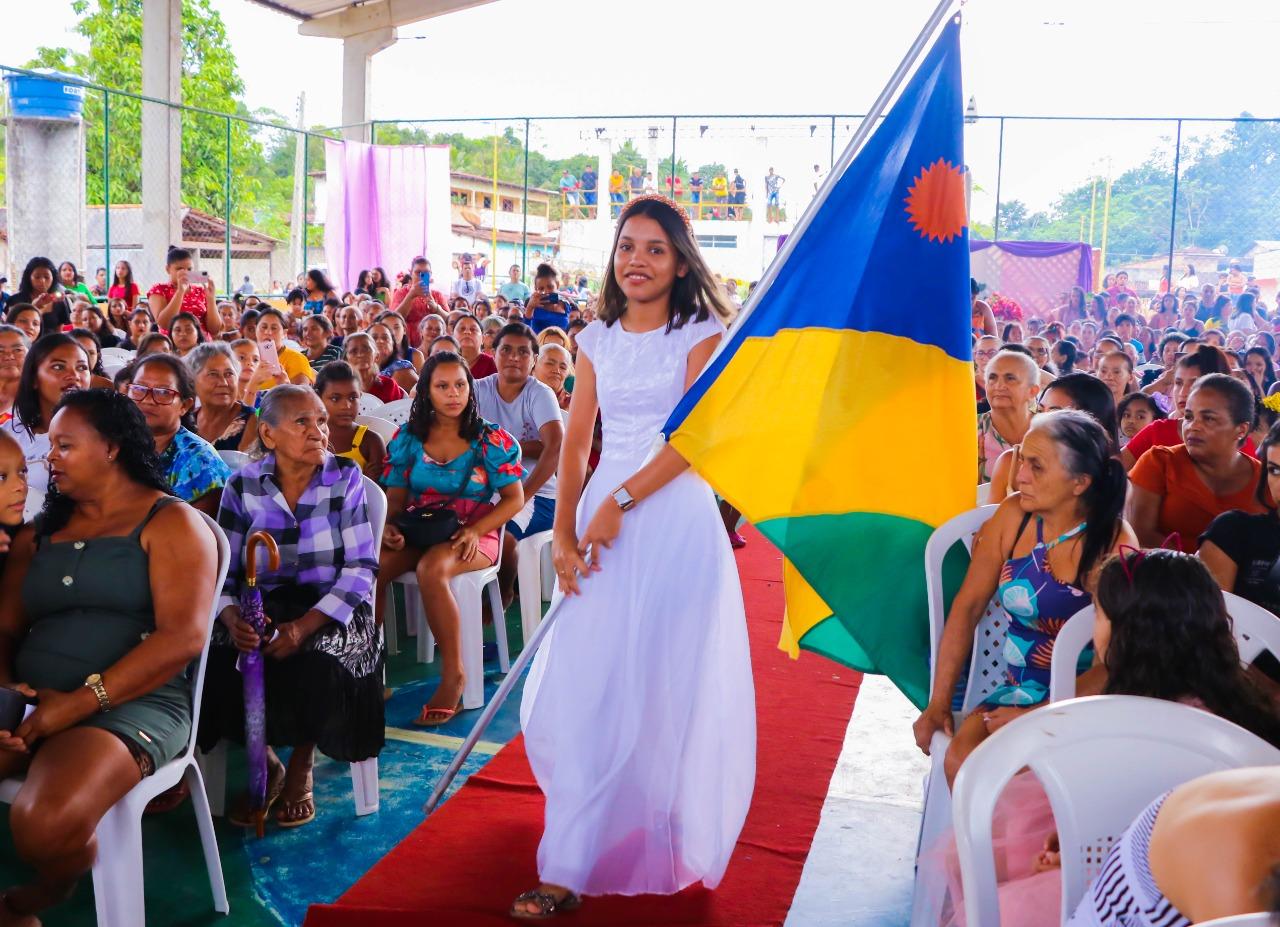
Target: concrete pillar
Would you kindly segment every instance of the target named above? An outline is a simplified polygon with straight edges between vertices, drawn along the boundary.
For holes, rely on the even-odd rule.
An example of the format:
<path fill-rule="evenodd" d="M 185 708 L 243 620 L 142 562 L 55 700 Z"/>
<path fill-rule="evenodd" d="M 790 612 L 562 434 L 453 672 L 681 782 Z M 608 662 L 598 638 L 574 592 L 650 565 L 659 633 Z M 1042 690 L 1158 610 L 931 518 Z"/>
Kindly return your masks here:
<path fill-rule="evenodd" d="M 28 259 L 44 255 L 57 263 L 69 259 L 92 275 L 86 259 L 85 158 L 85 130 L 81 118 L 66 119 L 17 118 L 11 113 L 6 123 L 5 146 L 7 158 L 6 185 L 7 218 L 11 264 L 9 289 L 16 289 L 18 278 Z"/>
<path fill-rule="evenodd" d="M 152 284 L 166 280 L 165 259 L 168 246 L 180 244 L 182 211 L 181 192 L 181 110 L 157 104 L 142 103 L 142 169 L 143 255 L 133 274 L 144 294 Z M 142 91 L 145 96 L 181 103 L 182 22 L 181 0 L 143 0 Z"/>
<path fill-rule="evenodd" d="M 343 77 L 342 100 L 342 122 L 344 139 L 368 143 L 370 138 L 371 60 L 374 54 L 391 46 L 396 40 L 396 28 L 385 27 L 345 37 L 343 41 L 342 73 Z"/>

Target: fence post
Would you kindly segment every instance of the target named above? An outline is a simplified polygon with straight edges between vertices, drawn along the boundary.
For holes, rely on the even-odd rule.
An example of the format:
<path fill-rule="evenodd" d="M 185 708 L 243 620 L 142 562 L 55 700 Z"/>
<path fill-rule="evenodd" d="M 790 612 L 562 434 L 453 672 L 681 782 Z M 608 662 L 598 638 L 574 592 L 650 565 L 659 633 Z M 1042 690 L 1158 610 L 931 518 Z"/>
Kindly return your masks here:
<path fill-rule="evenodd" d="M 1180 117 L 1177 122 L 1173 176 L 1170 229 L 1168 257 L 1168 292 L 1173 293 L 1173 266 L 1176 236 L 1180 165 L 1182 127 L 1183 121 Z"/>
<path fill-rule="evenodd" d="M 829 172 L 834 165 L 835 158 L 836 136 L 837 116 L 832 114 L 830 118 L 831 126 L 829 164 Z"/>
<path fill-rule="evenodd" d="M 996 202 L 994 220 L 993 237 L 994 241 L 999 241 L 1000 221 L 1000 207 L 1002 182 L 1003 150 L 1005 118 L 1001 115 L 999 123 L 998 160 L 997 169 Z"/>
<path fill-rule="evenodd" d="M 110 118 L 109 107 L 110 93 L 103 89 L 103 166 L 104 250 L 103 265 L 107 268 L 108 290 L 114 283 L 114 270 L 111 263 L 110 208 L 111 204 L 110 187 L 110 165 L 109 161 L 110 149 Z M 129 294 L 125 294 L 126 302 Z"/>
<path fill-rule="evenodd" d="M 677 143 L 676 144 L 677 123 L 678 117 L 672 116 L 672 144 L 671 167 L 669 177 L 669 188 L 668 195 L 673 200 L 675 199 L 676 169 Z"/>
<path fill-rule="evenodd" d="M 231 222 L 232 210 L 231 205 L 232 143 L 231 117 L 227 116 L 225 120 L 225 176 L 224 197 L 225 219 L 224 265 L 225 295 L 231 295 L 231 249 L 232 239 Z"/>
<path fill-rule="evenodd" d="M 308 243 L 309 221 L 308 211 L 309 195 L 308 189 L 309 177 L 309 154 L 311 137 L 308 132 L 304 135 L 303 152 L 303 181 L 302 212 L 303 232 L 301 245 L 302 273 L 308 269 Z"/>
<path fill-rule="evenodd" d="M 521 262 L 522 279 L 527 270 L 527 229 L 529 185 L 529 155 L 530 133 L 530 119 L 526 117 L 524 121 L 524 154 L 523 177 L 523 196 L 522 200 L 523 206 L 522 231 Z"/>
<path fill-rule="evenodd" d="M 370 144 L 376 144 L 376 132 L 377 120 L 370 119 Z"/>

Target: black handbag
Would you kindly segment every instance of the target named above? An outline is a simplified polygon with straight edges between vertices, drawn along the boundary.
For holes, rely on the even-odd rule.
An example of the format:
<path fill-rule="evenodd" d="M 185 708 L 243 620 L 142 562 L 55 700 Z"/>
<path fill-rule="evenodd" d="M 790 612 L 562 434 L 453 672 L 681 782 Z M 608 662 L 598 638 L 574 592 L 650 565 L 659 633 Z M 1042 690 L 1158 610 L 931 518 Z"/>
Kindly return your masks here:
<path fill-rule="evenodd" d="M 394 523 L 404 537 L 407 546 L 424 550 L 451 539 L 461 527 L 461 522 L 452 505 L 462 494 L 470 480 L 474 464 L 470 460 L 464 470 L 463 479 L 456 492 L 445 500 L 440 500 L 421 506 L 410 506 L 396 518 Z"/>

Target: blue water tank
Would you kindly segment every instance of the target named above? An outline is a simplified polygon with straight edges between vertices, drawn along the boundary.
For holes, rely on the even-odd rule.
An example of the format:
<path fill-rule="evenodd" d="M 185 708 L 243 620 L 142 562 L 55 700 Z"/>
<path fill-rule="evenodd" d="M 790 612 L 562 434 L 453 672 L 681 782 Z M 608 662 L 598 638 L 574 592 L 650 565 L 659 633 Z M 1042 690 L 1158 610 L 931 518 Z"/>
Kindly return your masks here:
<path fill-rule="evenodd" d="M 36 76 L 29 74 L 7 73 L 5 77 L 9 101 L 9 113 L 18 118 L 64 120 L 77 120 L 81 118 L 84 99 L 84 88 L 79 79 L 69 75 L 48 72 L 48 76 Z"/>

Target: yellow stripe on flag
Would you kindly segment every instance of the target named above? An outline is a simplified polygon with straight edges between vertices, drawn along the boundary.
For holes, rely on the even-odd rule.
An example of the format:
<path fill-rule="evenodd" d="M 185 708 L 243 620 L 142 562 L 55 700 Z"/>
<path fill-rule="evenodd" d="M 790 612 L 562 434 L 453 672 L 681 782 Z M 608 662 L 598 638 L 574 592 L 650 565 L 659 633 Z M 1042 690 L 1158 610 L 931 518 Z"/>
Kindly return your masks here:
<path fill-rule="evenodd" d="M 973 396 L 972 366 L 934 347 L 880 332 L 807 328 L 746 339 L 669 441 L 727 499 L 756 525 L 771 518 L 854 512 L 885 513 L 936 526 L 973 503 L 976 480 L 976 423 L 971 400 L 958 407 L 957 398 Z M 813 597 L 796 594 L 805 601 L 804 616 L 811 616 Z M 972 461 L 972 466 L 956 466 L 956 461 Z"/>
<path fill-rule="evenodd" d="M 778 647 L 794 659 L 798 659 L 800 652 L 799 641 L 813 628 L 831 616 L 833 612 L 789 561 L 785 558 L 783 575 L 786 606 Z"/>

